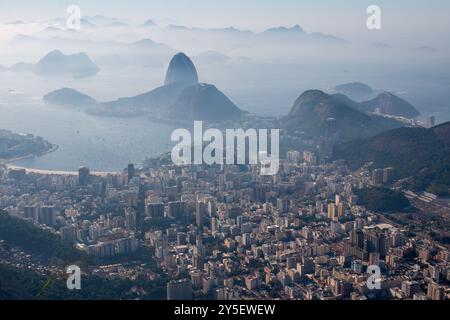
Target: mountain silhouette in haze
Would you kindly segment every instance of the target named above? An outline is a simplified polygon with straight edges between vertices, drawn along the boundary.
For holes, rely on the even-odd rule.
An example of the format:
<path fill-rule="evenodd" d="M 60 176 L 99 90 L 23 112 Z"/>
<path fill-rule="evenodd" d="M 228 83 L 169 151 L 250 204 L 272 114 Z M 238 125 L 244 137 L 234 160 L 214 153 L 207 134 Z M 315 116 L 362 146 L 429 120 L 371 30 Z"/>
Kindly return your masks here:
<path fill-rule="evenodd" d="M 372 98 L 375 92 L 371 87 L 366 84 L 359 82 L 354 82 L 350 83 L 347 83 L 335 86 L 334 89 L 336 92 L 341 93 L 346 95 L 352 99 L 358 100 L 358 101 L 370 98 Z"/>
<path fill-rule="evenodd" d="M 43 75 L 54 75 L 69 74 L 75 78 L 83 78 L 93 76 L 97 74 L 99 70 L 98 66 L 84 53 L 65 55 L 60 50 L 55 50 L 50 52 L 41 59 L 36 64 L 26 63 L 18 63 L 12 66 L 10 70 L 19 71 L 28 71 Z"/>
<path fill-rule="evenodd" d="M 170 108 L 170 117 L 177 118 L 181 115 L 190 119 L 207 121 L 212 122 L 218 122 L 218 120 L 235 120 L 239 118 L 242 112 L 230 99 L 213 85 L 200 83 L 196 85 L 188 87 L 182 91 L 175 103 Z"/>
<path fill-rule="evenodd" d="M 154 27 L 158 25 L 153 21 L 155 20 L 150 19 L 148 20 L 146 20 L 142 25 L 142 27 Z"/>
<path fill-rule="evenodd" d="M 330 44 L 339 45 L 350 44 L 347 40 L 332 35 L 315 32 L 308 33 L 300 25 L 295 25 L 291 27 L 281 26 L 273 27 L 261 32 L 255 32 L 247 30 L 242 30 L 234 27 L 218 28 L 193 28 L 180 25 L 176 25 L 170 24 L 164 28 L 169 31 L 188 33 L 192 35 L 196 33 L 202 36 L 213 35 L 216 37 L 216 41 L 230 39 L 230 37 L 235 37 L 235 40 L 242 41 L 242 44 L 249 45 L 254 45 L 258 43 L 263 43 L 268 41 L 285 42 L 299 41 L 304 42 L 304 41 L 319 44 Z"/>
<path fill-rule="evenodd" d="M 298 25 L 294 25 L 294 26 L 290 28 L 282 26 L 278 27 L 271 28 L 264 31 L 263 34 L 279 34 L 277 35 L 284 34 L 305 34 L 305 31 Z"/>
<path fill-rule="evenodd" d="M 120 98 L 114 101 L 106 102 L 100 102 L 90 106 L 86 111 L 93 114 L 109 116 L 119 116 L 123 117 L 148 115 L 152 117 L 174 120 L 182 120 L 186 121 L 197 120 L 212 122 L 219 122 L 239 119 L 242 112 L 229 98 L 213 85 L 199 83 L 196 69 L 190 58 L 183 53 L 178 53 L 171 59 L 166 73 L 165 84 L 150 91 L 136 96 Z M 73 99 L 90 101 L 87 98 L 66 89 L 63 93 L 53 92 L 46 96 L 57 97 L 60 104 L 67 105 L 75 105 Z"/>
<path fill-rule="evenodd" d="M 45 95 L 43 99 L 46 103 L 74 107 L 86 107 L 95 105 L 97 103 L 96 100 L 76 90 L 68 88 L 62 88 L 62 89 L 54 91 Z"/>
<path fill-rule="evenodd" d="M 325 137 L 327 130 L 327 120 L 333 117 L 336 121 L 336 131 L 340 141 L 347 141 L 362 137 L 367 137 L 375 135 L 384 131 L 403 126 L 400 122 L 373 115 L 367 114 L 358 110 L 359 104 L 342 94 L 330 95 L 318 90 L 310 90 L 305 92 L 297 99 L 288 115 L 282 119 L 282 125 L 290 131 L 299 131 L 311 138 L 316 138 Z"/>
<path fill-rule="evenodd" d="M 168 69 L 166 73 L 165 81 L 165 85 L 178 84 L 184 84 L 188 85 L 193 84 L 198 84 L 199 81 L 197 71 L 191 59 L 184 54 L 180 52 L 173 57 L 170 62 Z"/>
<path fill-rule="evenodd" d="M 422 46 L 414 48 L 413 47 L 412 51 L 417 54 L 429 55 L 433 55 L 438 53 L 438 50 L 432 47 L 425 46 Z"/>
<path fill-rule="evenodd" d="M 414 118 L 419 117 L 420 113 L 415 107 L 405 100 L 400 98 L 389 92 L 383 92 L 374 99 L 369 101 L 363 102 L 361 104 L 367 112 L 373 112 L 379 109 L 383 113 L 391 115 L 400 116 L 408 118 Z"/>

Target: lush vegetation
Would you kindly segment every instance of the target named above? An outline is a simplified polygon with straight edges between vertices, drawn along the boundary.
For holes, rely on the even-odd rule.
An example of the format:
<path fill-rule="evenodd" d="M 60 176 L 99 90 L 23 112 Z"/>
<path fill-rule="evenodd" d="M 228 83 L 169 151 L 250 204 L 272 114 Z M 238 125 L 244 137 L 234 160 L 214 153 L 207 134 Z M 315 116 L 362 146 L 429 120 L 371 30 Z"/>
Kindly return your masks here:
<path fill-rule="evenodd" d="M 27 269 L 18 268 L 0 263 L 0 299 L 49 299 L 53 300 L 68 299 L 166 299 L 166 279 L 162 277 L 151 281 L 143 279 L 136 280 L 122 279 L 109 279 L 101 277 L 82 275 L 82 290 L 68 290 L 64 276 L 52 274 L 45 275 L 37 273 Z M 5 241 L 3 246 L 7 251 L 9 246 L 19 247 L 23 250 L 32 254 L 55 262 L 59 262 L 63 265 L 76 264 L 85 269 L 88 265 L 92 266 L 96 261 L 77 249 L 71 244 L 61 240 L 59 236 L 38 227 L 27 221 L 14 217 L 0 210 L 0 239 Z M 114 261 L 107 261 L 111 263 L 118 263 L 125 259 L 131 259 L 138 258 L 153 261 L 150 253 L 142 247 L 136 254 L 126 257 L 119 257 Z M 152 269 L 157 269 L 156 265 L 152 265 Z"/>
<path fill-rule="evenodd" d="M 5 241 L 7 245 L 16 246 L 49 259 L 60 260 L 63 262 L 86 262 L 88 258 L 84 253 L 78 250 L 70 243 L 64 242 L 57 235 L 38 227 L 27 221 L 11 216 L 4 212 L 0 211 L 0 239 Z"/>
<path fill-rule="evenodd" d="M 68 290 L 66 284 L 66 279 L 61 278 L 57 278 L 51 275 L 41 275 L 26 269 L 21 269 L 7 265 L 0 264 L 0 300 L 32 299 L 53 300 L 98 300 L 134 299 L 138 298 L 145 299 L 164 299 L 166 295 L 165 288 L 165 280 L 151 281 L 136 281 L 117 279 L 109 279 L 92 276 L 81 276 L 81 290 Z M 143 290 L 132 290 L 139 288 Z"/>
<path fill-rule="evenodd" d="M 411 206 L 409 200 L 400 192 L 389 189 L 383 188 L 368 188 L 366 189 L 362 189 L 355 193 L 359 196 L 359 204 L 371 210 L 379 212 L 395 212 L 402 211 L 406 209 Z"/>
<path fill-rule="evenodd" d="M 418 191 L 426 190 L 441 195 L 448 195 L 450 186 L 450 122 L 430 129 L 418 128 L 403 128 L 390 131 L 374 137 L 341 145 L 336 148 L 334 156 L 338 159 L 346 159 L 352 169 L 356 169 L 369 162 L 373 162 L 372 168 L 378 168 L 393 167 L 397 176 L 401 179 L 407 178 L 405 187 Z"/>

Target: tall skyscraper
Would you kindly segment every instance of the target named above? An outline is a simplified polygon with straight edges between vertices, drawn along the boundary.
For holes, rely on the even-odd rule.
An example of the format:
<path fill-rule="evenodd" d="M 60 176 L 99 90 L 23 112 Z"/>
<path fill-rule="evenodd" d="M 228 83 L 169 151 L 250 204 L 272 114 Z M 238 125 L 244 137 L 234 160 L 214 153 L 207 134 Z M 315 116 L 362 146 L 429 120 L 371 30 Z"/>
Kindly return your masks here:
<path fill-rule="evenodd" d="M 128 229 L 135 229 L 136 227 L 136 213 L 134 209 L 130 208 L 126 208 L 125 211 L 125 227 Z"/>
<path fill-rule="evenodd" d="M 41 223 L 52 227 L 56 225 L 56 216 L 55 207 L 53 206 L 42 206 L 40 209 L 39 222 Z"/>
<path fill-rule="evenodd" d="M 328 217 L 330 220 L 337 221 L 338 217 L 338 211 L 337 206 L 333 203 L 329 203 L 328 206 Z"/>
<path fill-rule="evenodd" d="M 372 184 L 376 186 L 378 185 L 382 185 L 383 184 L 384 170 L 382 169 L 374 169 L 372 173 Z"/>
<path fill-rule="evenodd" d="M 68 225 L 70 226 L 65 226 L 60 229 L 60 233 L 62 240 L 70 242 L 75 242 L 77 239 L 77 229 L 76 225 Z"/>
<path fill-rule="evenodd" d="M 436 283 L 434 282 L 432 282 L 428 284 L 427 295 L 431 300 L 444 300 L 444 288 Z"/>
<path fill-rule="evenodd" d="M 164 217 L 164 204 L 162 203 L 148 203 L 146 207 L 146 214 L 148 217 L 155 218 L 160 218 Z"/>
<path fill-rule="evenodd" d="M 299 151 L 295 150 L 289 150 L 287 153 L 286 157 L 289 162 L 298 164 L 299 163 L 301 159 L 301 155 Z"/>
<path fill-rule="evenodd" d="M 350 232 L 350 240 L 351 244 L 356 246 L 362 249 L 364 246 L 364 234 L 362 230 L 359 230 L 355 229 Z"/>
<path fill-rule="evenodd" d="M 401 285 L 401 290 L 405 297 L 409 298 L 413 297 L 414 294 L 420 292 L 420 284 L 416 281 L 403 281 Z"/>
<path fill-rule="evenodd" d="M 211 200 L 208 203 L 208 213 L 210 217 L 212 217 L 216 216 L 217 212 L 217 206 L 215 201 Z"/>
<path fill-rule="evenodd" d="M 191 300 L 192 298 L 192 283 L 190 279 L 184 279 L 180 280 L 173 280 L 167 283 L 167 300 Z"/>
<path fill-rule="evenodd" d="M 338 206 L 337 204 L 338 212 L 338 217 L 341 217 L 345 215 L 346 208 L 347 208 L 345 204 L 346 203 L 340 202 Z"/>
<path fill-rule="evenodd" d="M 287 212 L 289 207 L 288 202 L 288 198 L 286 197 L 282 197 L 284 198 L 278 198 L 277 201 L 277 208 L 280 212 L 281 213 L 285 213 Z"/>
<path fill-rule="evenodd" d="M 185 202 L 181 201 L 173 201 L 168 203 L 168 217 L 169 217 L 177 219 L 182 217 L 185 213 Z"/>
<path fill-rule="evenodd" d="M 341 203 L 341 199 L 340 195 L 336 194 L 338 195 L 335 195 L 335 205 L 337 206 Z"/>
<path fill-rule="evenodd" d="M 199 201 L 197 201 L 196 206 L 196 223 L 199 228 L 202 228 L 204 224 L 204 220 L 206 215 L 207 210 L 207 206 L 206 203 Z"/>
<path fill-rule="evenodd" d="M 374 252 L 379 253 L 379 258 L 384 259 L 386 255 L 387 243 L 386 236 L 384 233 L 375 231 L 376 230 L 370 230 L 365 233 L 365 237 L 366 251 L 370 253 Z"/>
<path fill-rule="evenodd" d="M 39 219 L 39 208 L 36 206 L 25 206 L 24 208 L 24 212 L 23 217 L 27 219 L 33 219 L 34 221 L 38 221 Z"/>
<path fill-rule="evenodd" d="M 128 164 L 127 173 L 128 182 L 134 177 L 135 173 L 135 168 L 133 163 L 129 163 L 131 164 Z"/>
<path fill-rule="evenodd" d="M 219 220 L 217 218 L 213 217 L 211 220 L 211 231 L 213 232 L 218 231 L 219 227 Z"/>
<path fill-rule="evenodd" d="M 390 167 L 386 168 L 384 168 L 383 173 L 383 182 L 384 184 L 388 184 L 392 182 L 394 178 L 394 168 Z"/>
<path fill-rule="evenodd" d="M 426 124 L 427 128 L 430 128 L 435 126 L 435 116 L 428 116 L 426 120 Z"/>
<path fill-rule="evenodd" d="M 80 167 L 78 171 L 78 177 L 79 185 L 81 186 L 85 186 L 89 183 L 90 179 L 90 172 L 89 168 L 85 167 Z"/>
<path fill-rule="evenodd" d="M 337 141 L 337 120 L 334 118 L 328 118 L 326 121 L 326 137 L 328 141 L 329 142 L 334 145 Z"/>

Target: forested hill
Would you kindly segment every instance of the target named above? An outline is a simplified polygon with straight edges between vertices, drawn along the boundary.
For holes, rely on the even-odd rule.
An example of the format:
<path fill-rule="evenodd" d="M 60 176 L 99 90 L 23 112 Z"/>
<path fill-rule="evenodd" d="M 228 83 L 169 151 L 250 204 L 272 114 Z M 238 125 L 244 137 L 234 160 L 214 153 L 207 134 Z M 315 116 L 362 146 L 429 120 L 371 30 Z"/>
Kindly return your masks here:
<path fill-rule="evenodd" d="M 349 142 L 336 147 L 334 158 L 339 159 L 345 159 L 352 169 L 356 169 L 369 162 L 373 162 L 372 168 L 378 168 L 393 167 L 398 178 L 408 178 L 407 187 L 416 190 L 426 190 L 443 195 L 449 194 L 450 182 L 450 121 L 429 129 L 421 128 L 401 128 L 392 130 L 370 138 Z"/>

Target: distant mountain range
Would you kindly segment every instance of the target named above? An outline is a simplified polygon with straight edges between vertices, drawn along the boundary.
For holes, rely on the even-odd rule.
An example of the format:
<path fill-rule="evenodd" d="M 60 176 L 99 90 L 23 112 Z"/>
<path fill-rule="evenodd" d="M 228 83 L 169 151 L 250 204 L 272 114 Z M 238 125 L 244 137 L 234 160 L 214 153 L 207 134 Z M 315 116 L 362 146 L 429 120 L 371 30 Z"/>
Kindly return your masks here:
<path fill-rule="evenodd" d="M 428 190 L 434 193 L 445 195 L 450 195 L 450 121 L 429 129 L 421 128 L 401 128 L 385 132 L 377 136 L 340 145 L 335 148 L 335 159 L 346 159 L 352 169 L 356 169 L 367 163 L 372 162 L 372 169 L 380 168 L 393 167 L 398 178 L 405 179 L 405 186 L 414 190 Z"/>
<path fill-rule="evenodd" d="M 93 76 L 97 74 L 99 70 L 98 66 L 84 53 L 66 55 L 58 50 L 54 50 L 46 55 L 35 64 L 31 63 L 18 63 L 12 66 L 9 70 L 18 71 L 28 71 L 43 75 L 55 75 L 68 74 L 76 78 L 81 78 Z"/>
<path fill-rule="evenodd" d="M 308 33 L 302 28 L 298 24 L 291 27 L 287 27 L 283 26 L 270 28 L 262 32 L 255 32 L 247 30 L 243 30 L 236 28 L 232 27 L 222 28 L 211 28 L 207 29 L 197 28 L 191 28 L 179 25 L 168 25 L 165 29 L 172 30 L 182 31 L 203 32 L 211 32 L 225 34 L 243 35 L 255 38 L 263 39 L 267 37 L 277 36 L 278 37 L 290 36 L 291 37 L 309 37 L 314 38 L 317 40 L 328 40 L 333 41 L 336 43 L 344 44 L 348 44 L 349 42 L 341 38 L 331 35 L 320 33 L 318 32 Z"/>
<path fill-rule="evenodd" d="M 336 133 L 339 141 L 347 141 L 362 137 L 369 137 L 390 129 L 397 128 L 403 126 L 400 122 L 374 115 L 370 115 L 359 110 L 360 104 L 341 94 L 330 95 L 318 90 L 310 90 L 303 93 L 295 102 L 289 114 L 282 119 L 281 125 L 291 131 L 303 132 L 307 136 L 313 138 L 325 137 L 327 133 L 329 119 L 334 119 Z"/>
<path fill-rule="evenodd" d="M 210 51 L 207 55 L 195 57 L 194 62 L 203 60 L 207 63 L 224 63 L 228 61 L 226 55 L 237 57 L 248 57 L 259 60 L 286 59 L 296 60 L 304 56 L 316 56 L 315 52 L 319 49 L 325 52 L 332 52 L 331 48 L 341 47 L 345 48 L 350 42 L 334 35 L 317 32 L 307 32 L 300 25 L 288 26 L 278 26 L 259 32 L 240 29 L 234 27 L 220 28 L 194 28 L 181 25 L 155 23 L 152 19 L 139 24 L 124 20 L 99 16 L 83 16 L 81 23 L 81 30 L 66 29 L 66 19 L 62 17 L 44 22 L 36 22 L 33 27 L 38 31 L 34 33 L 25 35 L 17 35 L 7 44 L 13 49 L 27 50 L 29 46 L 36 45 L 47 50 L 57 48 L 64 52 L 69 52 L 76 48 L 90 56 L 101 68 L 108 66 L 124 66 L 135 65 L 149 67 L 162 67 L 166 61 L 178 51 L 171 48 L 183 48 L 195 54 Z M 141 37 L 149 37 L 149 31 L 152 39 L 156 41 L 152 46 L 140 47 L 125 43 L 129 39 L 135 41 Z M 241 63 L 246 61 L 233 58 L 233 62 Z M 212 55 L 211 52 L 216 52 L 222 55 Z"/>
<path fill-rule="evenodd" d="M 49 93 L 44 97 L 45 101 L 62 105 L 77 106 L 83 105 L 89 107 L 88 112 L 93 114 L 113 116 L 135 116 L 146 115 L 176 120 L 200 120 L 214 122 L 219 122 L 238 119 L 243 112 L 235 104 L 213 85 L 199 83 L 196 69 L 191 60 L 183 53 L 178 53 L 171 60 L 166 73 L 165 84 L 146 93 L 137 96 L 121 98 L 108 102 L 94 102 L 95 100 L 73 89 L 64 89 Z"/>
<path fill-rule="evenodd" d="M 117 27 L 140 27 L 145 28 L 152 27 L 168 31 L 178 31 L 209 33 L 215 34 L 217 36 L 223 35 L 246 36 L 247 40 L 264 41 L 274 36 L 279 37 L 284 40 L 302 37 L 304 40 L 309 38 L 312 41 L 324 41 L 336 44 L 348 44 L 348 41 L 333 35 L 325 34 L 318 32 L 306 32 L 302 27 L 297 24 L 290 27 L 282 26 L 277 26 L 269 28 L 261 32 L 256 32 L 247 30 L 243 30 L 232 26 L 223 28 L 202 28 L 190 27 L 182 25 L 170 24 L 164 26 L 157 23 L 153 19 L 149 19 L 138 25 L 126 20 L 98 15 L 95 16 L 83 16 L 81 22 L 81 26 L 86 28 Z M 60 30 L 65 29 L 67 18 L 63 17 L 58 17 L 45 22 L 49 27 L 47 31 L 52 30 Z M 27 23 L 20 21 L 21 25 Z"/>
<path fill-rule="evenodd" d="M 212 41 L 213 48 L 217 49 L 221 42 L 230 43 L 237 47 L 259 46 L 269 44 L 267 43 L 282 45 L 294 46 L 302 44 L 327 45 L 348 45 L 350 42 L 337 36 L 315 32 L 308 33 L 298 25 L 291 27 L 285 27 L 283 26 L 270 28 L 262 32 L 255 32 L 247 30 L 242 30 L 234 27 L 222 28 L 193 28 L 177 25 L 169 25 L 161 30 L 168 34 L 175 33 L 181 37 L 187 36 L 193 39 L 201 39 L 205 41 L 213 40 L 213 38 L 210 39 L 209 36 L 214 37 L 216 44 Z"/>
<path fill-rule="evenodd" d="M 17 35 L 10 41 L 10 45 L 15 46 L 33 46 L 56 47 L 63 51 L 66 50 L 73 50 L 74 47 L 79 48 L 94 58 L 97 64 L 101 65 L 127 66 L 125 65 L 153 66 L 161 66 L 177 52 L 164 44 L 155 42 L 151 39 L 145 38 L 135 41 L 127 43 L 118 41 L 96 41 L 89 39 L 73 38 L 69 31 L 58 30 L 53 32 L 50 37 L 43 39 L 36 36 Z"/>

